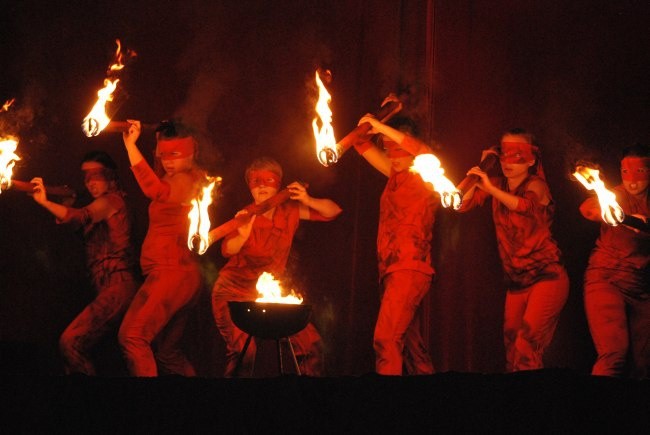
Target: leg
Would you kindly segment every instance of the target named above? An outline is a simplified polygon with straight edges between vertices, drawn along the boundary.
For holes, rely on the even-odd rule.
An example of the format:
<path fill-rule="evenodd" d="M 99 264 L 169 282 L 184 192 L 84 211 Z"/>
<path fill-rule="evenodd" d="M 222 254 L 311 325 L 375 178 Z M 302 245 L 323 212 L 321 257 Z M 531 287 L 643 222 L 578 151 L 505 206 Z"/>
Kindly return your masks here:
<path fill-rule="evenodd" d="M 256 351 L 255 339 L 250 341 L 250 345 L 241 362 L 238 361 L 243 349 L 248 335 L 235 326 L 231 318 L 227 300 L 223 299 L 219 293 L 218 283 L 216 284 L 212 294 L 212 309 L 216 324 L 226 344 L 226 367 L 224 377 L 232 377 L 239 376 L 248 377 L 252 376 Z"/>
<path fill-rule="evenodd" d="M 421 334 L 421 322 L 422 306 L 419 306 L 415 313 L 414 317 L 405 335 L 404 356 L 404 362 L 407 374 L 416 375 L 427 375 L 435 372 L 430 356 Z"/>
<path fill-rule="evenodd" d="M 135 376 L 158 376 L 158 371 L 151 344 L 160 332 L 180 309 L 193 300 L 199 289 L 200 281 L 200 273 L 197 269 L 190 271 L 164 270 L 156 270 L 148 275 L 145 282 L 136 295 L 123 321 L 118 335 L 119 341 L 128 364 L 130 373 Z M 171 334 L 175 339 L 178 334 Z"/>
<path fill-rule="evenodd" d="M 115 326 L 121 317 L 126 311 L 138 286 L 129 273 L 123 280 L 99 289 L 97 297 L 71 322 L 62 334 L 59 341 L 59 347 L 64 359 L 66 373 L 82 373 L 88 375 L 95 375 L 94 367 L 88 356 L 88 352 L 97 341 L 113 327 Z"/>
<path fill-rule="evenodd" d="M 638 300 L 629 301 L 629 309 L 630 339 L 632 351 L 633 365 L 633 371 L 632 376 L 641 379 L 648 379 L 650 376 L 650 299 Z"/>
<path fill-rule="evenodd" d="M 598 356 L 592 370 L 592 375 L 613 376 L 622 376 L 625 367 L 629 344 L 629 338 L 625 305 L 624 299 L 619 290 L 615 287 L 605 282 L 592 282 L 585 285 L 584 294 L 584 300 L 585 310 L 593 342 Z"/>
<path fill-rule="evenodd" d="M 556 280 L 539 282 L 530 287 L 528 291 L 528 298 L 521 328 L 518 332 L 514 343 L 515 354 L 513 365 L 513 370 L 531 370 L 544 368 L 543 355 L 551 341 L 557 325 L 560 313 L 568 297 L 569 285 L 568 276 L 564 273 Z"/>
<path fill-rule="evenodd" d="M 303 330 L 291 337 L 290 345 L 294 345 L 295 355 L 299 361 L 301 373 L 308 376 L 312 376 L 316 377 L 324 375 L 324 368 L 323 347 L 322 338 L 313 324 L 309 323 Z"/>
<path fill-rule="evenodd" d="M 431 276 L 416 271 L 396 271 L 384 277 L 384 291 L 374 334 L 374 347 L 376 355 L 376 372 L 385 375 L 402 375 L 403 369 L 403 353 L 406 333 L 414 317 L 421 300 L 429 289 Z M 425 348 L 421 338 L 416 335 L 414 330 L 412 341 L 422 343 L 421 348 Z M 409 352 L 418 353 L 418 347 L 409 348 Z M 420 355 L 421 358 L 426 359 L 426 355 Z"/>

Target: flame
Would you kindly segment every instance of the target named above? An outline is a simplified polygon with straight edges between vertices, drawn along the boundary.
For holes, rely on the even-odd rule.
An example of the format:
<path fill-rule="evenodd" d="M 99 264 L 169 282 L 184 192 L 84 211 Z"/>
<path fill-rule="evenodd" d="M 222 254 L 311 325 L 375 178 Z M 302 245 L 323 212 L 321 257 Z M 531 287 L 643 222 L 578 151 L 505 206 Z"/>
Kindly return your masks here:
<path fill-rule="evenodd" d="M 321 79 L 318 70 L 315 74 L 316 81 L 319 91 L 319 98 L 315 107 L 317 115 L 313 120 L 312 124 L 316 145 L 316 150 L 317 156 L 321 164 L 327 167 L 329 165 L 337 162 L 339 155 L 337 150 L 334 132 L 332 125 L 332 112 L 329 106 L 331 100 L 331 96 L 328 92 Z M 329 74 L 329 70 L 325 73 Z M 319 127 L 319 119 L 321 127 Z"/>
<path fill-rule="evenodd" d="M 413 172 L 419 173 L 423 180 L 432 184 L 434 190 L 440 194 L 443 207 L 447 208 L 452 207 L 455 211 L 460 208 L 462 200 L 460 193 L 449 179 L 443 175 L 445 171 L 441 166 L 440 160 L 433 154 L 428 153 L 416 156 L 410 169 Z"/>
<path fill-rule="evenodd" d="M 256 287 L 260 295 L 256 300 L 256 302 L 265 302 L 291 304 L 301 304 L 303 300 L 302 296 L 291 290 L 289 294 L 285 296 L 282 296 L 283 290 L 279 282 L 275 279 L 273 275 L 265 271 L 258 279 Z"/>
<path fill-rule="evenodd" d="M 106 103 L 113 101 L 113 92 L 116 90 L 119 78 L 112 79 L 109 77 L 104 80 L 104 87 L 97 92 L 98 100 L 85 118 L 82 123 L 82 128 L 87 137 L 98 136 L 100 132 L 105 129 L 110 121 L 110 117 L 106 113 Z M 122 52 L 120 40 L 116 38 L 117 49 L 114 58 L 114 62 L 109 66 L 107 74 L 112 75 L 122 70 L 125 66 L 122 62 L 125 56 L 132 58 L 137 55 L 133 50 L 127 50 L 126 54 Z"/>
<path fill-rule="evenodd" d="M 15 98 L 11 98 L 13 99 L 8 100 L 3 104 L 1 110 L 0 108 L 0 112 L 6 111 L 8 112 L 11 105 L 15 102 Z"/>
<path fill-rule="evenodd" d="M 207 209 L 212 203 L 213 197 L 212 193 L 215 186 L 221 184 L 221 177 L 207 177 L 208 184 L 202 188 L 200 195 L 196 198 L 192 200 L 192 208 L 188 214 L 190 222 L 187 242 L 189 249 L 196 252 L 200 255 L 204 254 L 209 247 L 208 234 L 210 230 L 211 223 Z"/>
<path fill-rule="evenodd" d="M 600 179 L 599 170 L 584 166 L 578 165 L 573 175 L 587 190 L 594 190 L 600 203 L 601 215 L 603 221 L 612 226 L 616 226 L 624 220 L 625 216 L 624 211 L 617 202 L 615 194 L 606 188 L 603 181 Z"/>
<path fill-rule="evenodd" d="M 13 168 L 16 161 L 21 159 L 15 152 L 17 147 L 18 141 L 11 137 L 4 138 L 0 138 L 0 194 L 3 189 L 8 189 L 11 185 L 11 180 L 13 173 Z"/>

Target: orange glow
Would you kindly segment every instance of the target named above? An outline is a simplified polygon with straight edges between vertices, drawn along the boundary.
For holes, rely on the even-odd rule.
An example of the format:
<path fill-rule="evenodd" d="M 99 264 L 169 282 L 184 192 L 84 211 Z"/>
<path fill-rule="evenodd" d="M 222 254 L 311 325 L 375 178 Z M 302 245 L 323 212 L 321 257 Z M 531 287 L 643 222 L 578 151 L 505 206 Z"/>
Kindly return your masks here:
<path fill-rule="evenodd" d="M 332 112 L 329 106 L 331 100 L 331 96 L 327 90 L 321 79 L 318 71 L 314 74 L 319 91 L 319 98 L 315 107 L 317 115 L 313 120 L 312 124 L 316 145 L 316 153 L 319 160 L 322 165 L 327 166 L 337 162 L 339 155 L 336 145 L 336 141 L 332 124 Z"/>
<path fill-rule="evenodd" d="M 573 176 L 588 190 L 594 190 L 600 203 L 601 215 L 603 221 L 612 226 L 616 226 L 623 221 L 625 215 L 619 204 L 617 203 L 615 194 L 606 188 L 599 175 L 599 170 L 584 166 L 577 166 Z"/>
<path fill-rule="evenodd" d="M 0 110 L 0 112 L 7 111 L 9 110 L 10 106 L 14 103 L 15 99 L 16 98 L 11 98 L 13 99 L 8 100 L 5 102 Z"/>
<path fill-rule="evenodd" d="M 19 156 L 15 154 L 17 147 L 18 141 L 12 137 L 8 137 L 4 138 L 0 137 L 0 194 L 3 189 L 8 189 L 11 185 L 11 180 L 13 173 L 13 168 L 17 160 L 21 160 Z"/>
<path fill-rule="evenodd" d="M 259 296 L 255 302 L 285 303 L 283 304 L 301 304 L 303 300 L 302 296 L 291 290 L 288 295 L 282 297 L 283 290 L 279 282 L 274 277 L 271 273 L 264 272 L 258 279 L 256 286 Z"/>
<path fill-rule="evenodd" d="M 187 244 L 190 250 L 195 251 L 200 255 L 204 254 L 207 250 L 209 246 L 208 236 L 211 224 L 208 211 L 208 207 L 212 204 L 213 198 L 213 191 L 216 186 L 220 185 L 221 181 L 221 177 L 208 177 L 208 184 L 202 190 L 199 196 L 192 200 L 192 208 L 188 214 L 190 222 Z"/>
<path fill-rule="evenodd" d="M 82 129 L 88 137 L 96 136 L 104 130 L 110 121 L 110 117 L 106 113 L 106 107 L 107 103 L 113 101 L 113 92 L 116 90 L 119 78 L 112 79 L 108 76 L 104 81 L 104 87 L 97 92 L 98 98 L 95 104 L 82 123 Z M 128 49 L 125 55 L 122 51 L 119 39 L 116 39 L 117 49 L 114 58 L 114 62 L 109 66 L 108 71 L 109 76 L 114 75 L 126 66 L 122 63 L 125 57 L 135 57 L 136 53 Z"/>
<path fill-rule="evenodd" d="M 443 207 L 447 208 L 452 207 L 455 211 L 460 208 L 462 200 L 460 193 L 452 182 L 448 178 L 444 176 L 444 170 L 441 166 L 441 162 L 435 155 L 426 153 L 416 156 L 410 170 L 419 174 L 425 182 L 431 183 L 434 190 L 440 194 Z"/>

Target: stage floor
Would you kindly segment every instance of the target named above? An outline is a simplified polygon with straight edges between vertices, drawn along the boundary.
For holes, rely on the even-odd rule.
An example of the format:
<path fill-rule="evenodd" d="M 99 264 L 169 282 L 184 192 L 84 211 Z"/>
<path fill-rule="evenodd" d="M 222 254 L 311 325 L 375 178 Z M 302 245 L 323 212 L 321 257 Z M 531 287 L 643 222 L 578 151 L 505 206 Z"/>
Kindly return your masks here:
<path fill-rule="evenodd" d="M 262 379 L 218 379 L 170 377 L 150 378 L 15 375 L 2 377 L 3 417 L 3 433 L 198 433 L 208 432 L 243 433 L 396 433 L 540 433 L 650 433 L 650 382 L 593 377 L 568 370 L 547 369 L 538 371 L 507 374 L 448 373 L 414 377 L 384 377 L 373 374 L 355 377 L 309 378 L 292 375 Z"/>

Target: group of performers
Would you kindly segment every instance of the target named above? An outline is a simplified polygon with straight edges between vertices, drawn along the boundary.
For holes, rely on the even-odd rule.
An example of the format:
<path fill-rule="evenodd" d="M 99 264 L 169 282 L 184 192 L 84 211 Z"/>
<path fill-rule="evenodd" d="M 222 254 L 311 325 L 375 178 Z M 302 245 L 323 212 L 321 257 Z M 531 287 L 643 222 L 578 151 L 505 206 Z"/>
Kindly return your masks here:
<path fill-rule="evenodd" d="M 104 152 L 94 151 L 84 157 L 81 167 L 92 202 L 81 208 L 72 208 L 49 200 L 42 178 L 34 178 L 34 199 L 61 222 L 79 225 L 85 241 L 87 265 L 97 296 L 61 334 L 60 347 L 67 373 L 96 374 L 88 352 L 101 336 L 115 329 L 131 376 L 156 376 L 160 374 L 196 375 L 180 346 L 186 321 L 199 297 L 202 280 L 197 257 L 187 246 L 190 207 L 207 177 L 197 162 L 198 143 L 192 130 L 178 121 L 164 121 L 156 130 L 155 164 L 152 169 L 137 146 L 142 124 L 134 119 L 122 137 L 135 179 L 150 202 L 148 230 L 141 250 L 140 264 L 144 282 L 139 280 L 131 244 L 131 224 L 113 160 Z M 483 204 L 491 195 L 493 217 L 506 288 L 503 334 L 507 372 L 543 368 L 543 353 L 550 343 L 569 292 L 569 279 L 560 259 L 561 253 L 551 233 L 554 203 L 542 169 L 539 147 L 530 133 L 516 128 L 502 135 L 500 146 L 483 151 L 483 159 L 498 158 L 500 169 L 496 177 L 478 166 L 468 170 L 478 181 L 463 194 L 461 213 Z M 424 375 L 436 372 L 422 335 L 418 307 L 429 290 L 435 273 L 431 259 L 433 226 L 440 200 L 431 185 L 410 169 L 416 155 L 432 152 L 418 137 L 416 125 L 407 118 L 397 118 L 385 123 L 368 114 L 358 121 L 372 125 L 371 131 L 354 144 L 355 151 L 388 179 L 380 199 L 377 250 L 381 302 L 374 332 L 376 372 L 383 375 Z M 621 184 L 613 189 L 624 212 L 639 224 L 613 226 L 603 223 L 585 275 L 584 305 L 597 355 L 593 375 L 648 377 L 650 365 L 650 247 L 648 188 L 650 180 L 650 149 L 640 144 L 625 149 L 621 159 Z M 227 301 L 253 301 L 257 298 L 256 281 L 264 271 L 282 278 L 299 220 L 330 221 L 342 212 L 332 199 L 310 197 L 305 185 L 295 182 L 287 186 L 291 199 L 249 219 L 221 241 L 221 253 L 229 260 L 221 269 L 212 291 L 212 309 L 216 325 L 226 344 L 226 377 L 252 376 L 255 353 L 254 341 L 239 362 L 246 336 L 231 320 Z M 258 158 L 244 172 L 254 204 L 260 204 L 278 193 L 283 185 L 283 168 L 272 158 Z M 304 375 L 323 375 L 322 340 L 315 327 L 311 324 L 290 339 L 296 346 Z M 579 207 L 586 219 L 600 221 L 600 205 L 591 197 Z M 242 208 L 238 217 L 249 212 Z"/>

